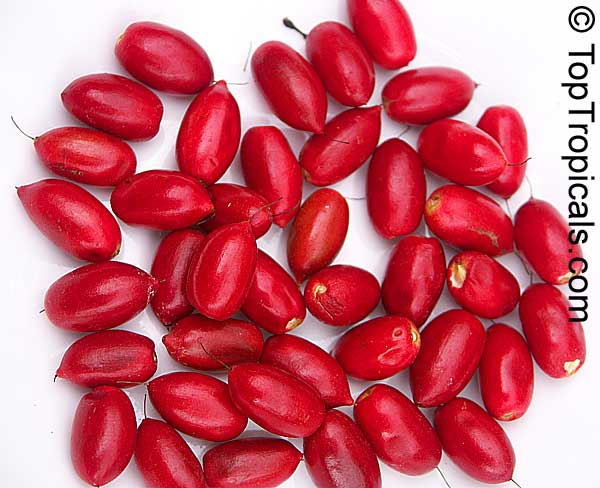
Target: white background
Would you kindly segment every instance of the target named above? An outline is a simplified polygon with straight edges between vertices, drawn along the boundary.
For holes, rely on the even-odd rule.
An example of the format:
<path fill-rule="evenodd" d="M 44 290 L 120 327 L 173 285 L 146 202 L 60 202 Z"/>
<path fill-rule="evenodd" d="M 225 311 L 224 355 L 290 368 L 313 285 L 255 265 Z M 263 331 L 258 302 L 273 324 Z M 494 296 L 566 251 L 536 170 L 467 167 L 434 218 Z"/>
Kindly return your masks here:
<path fill-rule="evenodd" d="M 0 30 L 2 73 L 0 80 L 0 131 L 2 138 L 0 205 L 3 212 L 2 318 L 0 426 L 0 476 L 5 487 L 83 487 L 71 467 L 68 448 L 71 418 L 83 390 L 61 381 L 51 382 L 63 351 L 77 336 L 54 328 L 41 313 L 44 292 L 50 283 L 79 264 L 46 242 L 27 218 L 12 187 L 51 176 L 37 160 L 31 144 L 9 124 L 11 113 L 25 129 L 35 135 L 57 126 L 75 123 L 61 106 L 59 93 L 75 77 L 93 72 L 122 72 L 111 50 L 118 35 L 133 20 L 155 20 L 180 28 L 195 37 L 211 55 L 217 79 L 241 83 L 251 77 L 242 71 L 250 40 L 255 47 L 265 40 L 279 39 L 302 51 L 303 39 L 280 24 L 286 14 L 306 31 L 322 20 L 347 20 L 344 0 L 131 1 L 71 2 L 22 1 L 3 3 Z M 564 212 L 567 202 L 566 167 L 559 161 L 567 142 L 566 94 L 559 84 L 566 79 L 567 51 L 587 48 L 594 34 L 578 35 L 568 29 L 567 14 L 576 3 L 515 0 L 484 2 L 476 0 L 406 0 L 418 36 L 419 54 L 411 66 L 446 64 L 465 70 L 480 85 L 470 106 L 459 118 L 474 123 L 488 104 L 514 104 L 523 114 L 529 127 L 531 160 L 529 172 L 536 196 L 550 200 Z M 504 425 L 518 454 L 515 478 L 525 488 L 577 486 L 599 486 L 598 449 L 600 442 L 600 420 L 598 415 L 600 363 L 598 345 L 600 336 L 594 324 L 598 309 L 592 299 L 591 320 L 586 326 L 589 359 L 581 371 L 569 380 L 551 380 L 536 369 L 536 386 L 533 404 L 524 419 Z M 392 245 L 379 238 L 370 227 L 363 201 L 352 201 L 349 237 L 336 262 L 363 266 L 382 278 Z M 135 145 L 141 170 L 159 167 L 174 168 L 174 144 L 179 122 L 190 99 L 160 95 L 166 106 L 160 134 L 151 142 Z M 118 259 L 149 269 L 160 234 L 123 226 L 124 246 Z M 268 111 L 253 85 L 230 87 L 242 109 L 244 129 L 257 124 L 279 123 Z M 145 312 L 124 327 L 147 334 L 157 342 L 160 372 L 178 369 L 159 343 L 164 330 L 150 312 Z M 442 487 L 442 481 L 436 472 L 417 479 L 407 478 L 382 465 L 384 486 Z M 309 320 L 296 331 L 329 349 L 340 331 Z M 274 228 L 259 243 L 283 264 L 286 233 Z M 441 467 L 453 488 L 482 486 L 468 479 L 444 456 Z M 598 237 L 595 233 L 585 250 L 591 262 L 591 295 L 596 297 L 600 278 L 596 272 Z M 338 186 L 346 196 L 364 196 L 364 168 Z M 111 487 L 143 486 L 133 463 Z M 303 465 L 285 487 L 312 486 Z M 402 132 L 402 127 L 385 118 L 382 140 Z M 140 419 L 144 387 L 128 390 Z M 512 268 L 525 287 L 527 280 L 514 256 L 500 259 Z M 400 374 L 389 382 L 409 394 L 407 374 Z M 392 73 L 378 71 L 379 82 L 372 103 L 379 103 L 380 89 Z M 238 160 L 223 180 L 241 182 Z M 296 151 L 306 136 L 286 128 Z M 513 212 L 529 195 L 524 188 L 510 203 Z M 464 394 L 480 402 L 475 379 Z M 192 439 L 193 450 L 201 456 L 208 444 Z M 591 145 L 597 161 L 598 130 L 592 129 Z M 453 305 L 446 292 L 435 313 Z M 591 94 L 597 99 L 600 88 L 597 72 Z M 352 383 L 354 396 L 365 388 L 365 384 Z M 110 192 L 93 190 L 106 203 Z M 330 114 L 338 113 L 340 106 L 330 103 Z M 515 313 L 505 320 L 518 327 Z M 404 137 L 414 143 L 415 129 Z M 430 179 L 431 189 L 440 182 Z M 594 195 L 592 206 L 600 204 Z"/>

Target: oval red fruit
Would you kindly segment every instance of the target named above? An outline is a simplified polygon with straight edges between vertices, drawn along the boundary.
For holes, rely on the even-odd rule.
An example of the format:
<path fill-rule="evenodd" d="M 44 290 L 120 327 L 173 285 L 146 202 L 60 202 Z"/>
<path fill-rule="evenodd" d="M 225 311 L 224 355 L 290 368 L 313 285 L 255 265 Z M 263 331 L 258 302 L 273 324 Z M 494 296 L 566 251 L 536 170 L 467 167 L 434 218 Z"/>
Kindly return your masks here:
<path fill-rule="evenodd" d="M 133 386 L 145 382 L 153 376 L 157 368 L 157 361 L 154 342 L 147 337 L 131 332 L 123 330 L 110 330 L 94 333 L 83 337 L 72 344 L 64 354 L 56 375 L 73 383 L 84 387 L 93 388 L 97 386 L 109 386 L 122 387 Z"/>
<path fill-rule="evenodd" d="M 121 232 L 117 221 L 98 199 L 82 188 L 67 181 L 55 179 L 47 179 L 28 185 L 17 187 L 17 193 L 30 219 L 47 238 L 70 255 L 82 260 L 96 262 L 109 260 L 119 254 L 121 243 Z"/>
<path fill-rule="evenodd" d="M 387 82 L 382 93 L 383 107 L 390 118 L 400 123 L 419 125 L 429 124 L 438 120 L 453 116 L 463 111 L 471 101 L 476 85 L 468 75 L 456 69 L 445 67 L 423 67 L 402 72 L 398 74 Z"/>
<path fill-rule="evenodd" d="M 501 426 L 480 407 L 475 403 L 465 398 L 456 398 L 446 405 L 437 409 L 435 416 L 435 426 L 445 451 L 455 464 L 471 477 L 483 483 L 495 484 L 507 482 L 512 479 L 515 466 L 515 455 L 510 441 Z"/>
<path fill-rule="evenodd" d="M 339 252 L 345 240 L 349 223 L 349 210 L 346 200 L 336 190 L 325 188 L 316 191 L 304 202 L 293 223 L 288 237 L 287 252 L 289 265 L 296 280 L 300 283 L 316 272 L 332 263 Z"/>
<path fill-rule="evenodd" d="M 370 320 L 359 325 L 344 334 L 336 344 L 333 354 L 347 374 L 355 378 L 366 380 L 378 380 L 390 377 L 409 367 L 417 357 L 421 344 L 421 338 L 418 330 L 410 320 L 397 316 L 385 316 Z"/>
<path fill-rule="evenodd" d="M 209 185 L 214 183 L 223 176 L 233 161 L 239 145 L 241 134 L 241 121 L 239 107 L 235 99 L 229 91 L 225 81 L 218 81 L 197 95 L 188 108 L 184 116 L 178 133 L 176 145 L 176 156 L 178 165 L 181 171 L 194 177 Z"/>
<path fill-rule="evenodd" d="M 207 488 L 200 462 L 186 442 L 177 431 L 164 422 L 157 420 L 145 418 L 138 427 L 135 455 L 136 464 L 143 477 L 145 484 L 148 488 Z"/>
<path fill-rule="evenodd" d="M 513 251 L 514 243 L 514 229 L 511 219 L 501 207 L 494 200 L 475 190 L 456 185 L 447 185 L 438 188 L 430 195 L 425 205 L 425 221 L 430 230 L 438 237 L 450 245 L 460 249 L 478 251 L 493 256 L 502 255 Z"/>
<path fill-rule="evenodd" d="M 203 246 L 193 256 L 189 266 L 186 289 L 186 296 L 195 309 L 205 316 L 217 320 L 224 320 L 232 317 L 242 306 L 246 298 L 255 272 L 257 257 L 257 245 L 249 222 L 225 225 L 213 231 L 207 236 Z"/>
<path fill-rule="evenodd" d="M 263 347 L 263 336 L 259 329 L 252 323 L 233 319 L 222 321 L 215 321 L 196 314 L 182 319 L 175 324 L 163 338 L 162 341 L 171 357 L 183 365 L 199 370 L 212 371 L 224 370 L 223 362 L 229 366 L 246 362 L 255 362 L 259 360 Z"/>
<path fill-rule="evenodd" d="M 210 60 L 202 47 L 190 37 L 183 32 L 162 24 L 151 22 L 136 22 L 129 25 L 117 40 L 115 47 L 115 53 L 121 64 L 133 77 L 157 90 L 179 94 L 191 94 L 199 92 L 208 86 L 213 80 L 213 70 Z"/>
<path fill-rule="evenodd" d="M 266 341 L 260 363 L 271 365 L 286 371 L 314 388 L 320 396 L 327 408 L 352 405 L 353 401 L 349 388 L 348 382 L 343 370 L 334 358 L 321 348 L 305 339 L 291 335 L 282 335 L 278 336 L 272 336 Z"/>
<path fill-rule="evenodd" d="M 418 140 L 418 152 L 424 166 L 430 171 L 457 184 L 475 186 L 486 185 L 497 179 L 507 167 L 508 162 L 500 145 L 490 136 L 482 130 L 461 121 L 450 119 L 444 119 L 435 122 L 423 129 Z"/>
<path fill-rule="evenodd" d="M 346 265 L 334 265 L 323 269 L 312 275 L 308 281 L 304 291 L 306 305 L 309 311 L 320 321 L 330 325 L 345 326 L 354 324 L 362 320 L 375 309 L 380 299 L 380 286 L 375 276 L 363 269 Z"/>
<path fill-rule="evenodd" d="M 394 469 L 406 475 L 417 476 L 425 474 L 437 467 L 441 461 L 442 450 L 440 442 L 434 429 L 427 419 L 414 403 L 399 391 L 386 384 L 377 384 L 368 388 L 357 398 L 354 408 L 354 416 L 355 420 L 373 447 L 379 458 Z"/>
<path fill-rule="evenodd" d="M 286 437 L 306 437 L 314 433 L 321 424 L 325 413 L 325 406 L 318 394 L 312 387 L 288 373 L 271 365 L 251 363 L 233 366 L 229 371 L 228 382 L 230 395 L 235 405 L 254 422 L 269 432 Z"/>
<path fill-rule="evenodd" d="M 488 412 L 498 420 L 509 421 L 516 420 L 524 415 L 532 400 L 534 384 L 534 376 L 533 361 L 527 344 L 521 335 L 514 329 L 508 325 L 496 323 L 487 330 L 486 343 L 479 367 L 479 382 L 483 401 Z"/>
<path fill-rule="evenodd" d="M 302 295 L 293 279 L 280 265 L 260 249 L 257 257 L 256 270 L 246 297 L 241 309 L 248 318 L 264 329 L 273 334 L 283 334 L 296 328 L 305 320 L 306 310 Z"/>
<path fill-rule="evenodd" d="M 520 287 L 518 281 L 509 270 L 487 255 L 476 251 L 465 251 L 454 256 L 448 265 L 447 280 L 448 290 L 459 305 L 474 314 L 484 318 L 493 319 L 509 314 L 516 306 L 520 297 Z"/>
<path fill-rule="evenodd" d="M 263 195 L 268 202 L 274 202 L 270 205 L 273 215 L 273 223 L 281 227 L 285 227 L 298 211 L 301 203 L 303 180 L 300 166 L 286 138 L 278 128 L 273 126 L 261 126 L 250 128 L 244 135 L 241 145 L 241 157 L 242 169 L 245 181 L 248 187 Z"/>
<path fill-rule="evenodd" d="M 549 283 L 558 285 L 567 283 L 572 278 L 580 274 L 584 266 L 583 255 L 580 244 L 573 244 L 571 240 L 577 237 L 576 231 L 570 229 L 569 225 L 562 215 L 550 203 L 537 199 L 532 198 L 517 210 L 515 217 L 515 244 L 524 259 L 543 280 Z"/>
<path fill-rule="evenodd" d="M 158 281 L 160 285 L 151 302 L 151 306 L 158 319 L 165 325 L 169 325 L 192 313 L 193 308 L 185 295 L 188 270 L 190 262 L 195 252 L 199 250 L 204 243 L 205 237 L 202 232 L 192 229 L 181 229 L 173 232 L 164 237 L 157 249 L 152 266 L 151 273 Z"/>
<path fill-rule="evenodd" d="M 199 373 L 187 372 L 175 372 L 163 375 L 151 381 L 148 385 L 148 392 L 150 400 L 158 412 L 167 422 L 178 430 L 190 436 L 211 441 L 218 442 L 232 439 L 238 436 L 245 428 L 247 424 L 247 417 L 240 412 L 232 402 L 228 391 L 227 384 L 213 377 Z"/>
<path fill-rule="evenodd" d="M 421 348 L 417 357 L 410 369 L 410 383 L 414 402 L 419 406 L 425 408 L 442 405 L 455 397 L 462 391 L 473 376 L 478 366 L 485 344 L 485 330 L 482 324 L 475 316 L 463 310 L 456 309 L 446 311 L 431 321 L 421 333 Z"/>
<path fill-rule="evenodd" d="M 135 153 L 128 144 L 116 137 L 97 130 L 81 127 L 61 127 L 46 132 L 40 136 L 34 138 L 34 147 L 39 157 L 47 168 L 58 175 L 71 180 L 86 184 L 101 186 L 115 186 L 135 173 L 137 162 Z"/>
<path fill-rule="evenodd" d="M 87 265 L 76 269 L 61 277 L 50 286 L 45 296 L 44 303 L 45 312 L 49 320 L 58 327 L 63 329 L 82 332 L 88 332 L 112 328 L 122 324 L 139 314 L 147 305 L 158 288 L 158 280 L 135 266 L 120 262 L 107 262 Z"/>
<path fill-rule="evenodd" d="M 520 187 L 526 174 L 528 153 L 528 139 L 526 126 L 519 112 L 512 107 L 504 105 L 488 107 L 476 126 L 491 136 L 502 148 L 509 164 L 497 179 L 486 187 L 491 191 L 506 199 L 510 198 Z"/>
<path fill-rule="evenodd" d="M 336 410 L 328 410 L 320 428 L 312 435 L 304 439 L 304 457 L 309 474 L 314 484 L 319 488 L 346 488 L 350 487 L 373 488 L 381 488 L 381 475 L 378 461 L 375 452 L 361 431 L 348 415 Z"/>
<path fill-rule="evenodd" d="M 158 133 L 163 113 L 163 106 L 159 98 L 150 90 L 141 84 L 135 81 L 120 75 L 105 73 L 82 76 L 75 80 L 65 88 L 61 95 L 62 102 L 66 109 L 75 117 L 86 124 L 126 140 L 139 141 L 151 139 Z"/>
<path fill-rule="evenodd" d="M 401 239 L 396 246 L 390 259 L 382 286 L 382 299 L 385 310 L 390 314 L 397 315 L 408 318 L 418 327 L 423 325 L 433 310 L 439 299 L 443 290 L 446 268 L 444 251 L 438 239 L 413 235 Z"/>
<path fill-rule="evenodd" d="M 327 112 L 327 98 L 324 86 L 312 66 L 296 51 L 282 42 L 276 41 L 270 41 L 261 45 L 253 54 L 251 63 L 253 75 L 264 97 L 274 114 L 284 122 L 295 129 L 317 133 L 321 133 L 324 129 Z"/>
<path fill-rule="evenodd" d="M 545 284 L 535 284 L 526 289 L 520 300 L 519 314 L 524 334 L 536 362 L 545 373 L 554 378 L 561 378 L 568 377 L 576 373 L 585 362 L 586 354 L 586 345 L 584 333 L 581 323 L 569 319 L 577 319 L 577 313 L 570 309 L 571 305 L 561 291 L 551 285 Z"/>
<path fill-rule="evenodd" d="M 71 458 L 76 471 L 82 480 L 95 487 L 104 486 L 116 478 L 128 465 L 133 455 L 136 441 L 136 419 L 133 407 L 127 395 L 117 388 L 106 386 L 101 386 L 83 396 L 78 405 L 73 422 L 71 434 Z"/>
<path fill-rule="evenodd" d="M 275 487 L 280 485 L 293 475 L 302 458 L 302 453 L 295 448 L 291 443 L 283 439 L 260 437 L 251 437 L 232 441 L 213 447 L 206 452 L 203 457 L 206 479 L 211 488 L 258 488 Z"/>
<path fill-rule="evenodd" d="M 415 231 L 422 219 L 426 193 L 426 181 L 423 167 L 416 151 L 408 144 L 402 140 L 393 138 L 386 141 L 376 149 L 370 162 L 367 178 L 367 202 L 369 215 L 374 226 L 378 233 L 387 239 L 409 234 Z"/>
<path fill-rule="evenodd" d="M 326 186 L 339 182 L 354 172 L 368 159 L 375 149 L 379 140 L 381 129 L 381 106 L 362 108 L 353 108 L 340 113 L 328 122 L 322 134 L 314 134 L 304 145 L 301 151 L 299 161 L 304 171 L 305 179 L 316 186 Z"/>
<path fill-rule="evenodd" d="M 405 66 L 413 60 L 416 54 L 417 47 L 412 22 L 406 10 L 398 0 L 348 0 L 347 3 L 349 16 L 354 30 L 376 63 L 387 69 L 394 70 Z"/>

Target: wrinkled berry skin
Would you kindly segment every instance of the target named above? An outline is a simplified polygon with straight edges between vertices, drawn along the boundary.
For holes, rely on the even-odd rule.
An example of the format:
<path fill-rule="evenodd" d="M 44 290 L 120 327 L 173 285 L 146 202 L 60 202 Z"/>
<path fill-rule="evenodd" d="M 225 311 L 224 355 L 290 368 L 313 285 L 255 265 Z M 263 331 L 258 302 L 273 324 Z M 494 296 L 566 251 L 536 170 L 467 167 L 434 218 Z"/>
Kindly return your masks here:
<path fill-rule="evenodd" d="M 398 0 L 347 0 L 348 13 L 354 30 L 376 63 L 386 69 L 395 70 L 405 66 L 413 60 L 416 54 L 417 46 L 412 22 L 406 10 Z"/>
<path fill-rule="evenodd" d="M 203 457 L 206 479 L 211 488 L 238 488 L 242 486 L 249 488 L 277 487 L 291 477 L 295 471 L 302 458 L 302 453 L 295 448 L 291 443 L 283 439 L 264 437 L 251 437 L 232 441 L 213 447 L 206 452 Z"/>
<path fill-rule="evenodd" d="M 350 417 L 335 409 L 327 412 L 320 428 L 312 435 L 304 439 L 304 458 L 310 477 L 317 488 L 346 488 L 350 487 L 381 488 L 381 477 L 379 465 L 375 452 L 359 428 Z"/>
<path fill-rule="evenodd" d="M 476 85 L 474 81 L 464 73 L 456 69 L 445 67 L 423 67 L 402 72 L 388 81 L 383 90 L 382 97 L 384 109 L 390 118 L 398 122 L 407 124 L 420 125 L 430 124 L 438 120 L 453 116 L 463 111 L 471 101 Z"/>
<path fill-rule="evenodd" d="M 536 362 L 545 373 L 554 378 L 564 378 L 574 375 L 583 365 L 586 358 L 586 343 L 583 329 L 581 323 L 568 321 L 577 317 L 576 312 L 569 310 L 570 303 L 560 290 L 549 284 L 533 284 L 522 295 L 519 308 L 519 314 L 524 334 Z"/>
<path fill-rule="evenodd" d="M 435 190 L 426 201 L 424 214 L 426 224 L 435 235 L 450 245 L 459 249 L 478 251 L 493 256 L 499 256 L 513 251 L 515 233 L 511 219 L 501 207 L 494 200 L 475 190 L 457 185 L 446 185 Z"/>
<path fill-rule="evenodd" d="M 49 240 L 69 254 L 84 261 L 98 262 L 110 260 L 119 253 L 121 245 L 121 230 L 116 220 L 101 202 L 89 192 L 74 184 L 63 180 L 53 179 L 47 179 L 17 188 L 17 194 L 30 219 Z"/>
<path fill-rule="evenodd" d="M 323 133 L 327 111 L 327 96 L 323 84 L 312 66 L 296 51 L 284 43 L 277 41 L 268 41 L 257 48 L 252 57 L 251 64 L 253 75 L 258 87 L 274 114 L 285 123 L 298 130 L 316 133 Z"/>
<path fill-rule="evenodd" d="M 329 188 L 325 188 L 316 191 L 304 202 L 293 222 L 289 233 L 287 249 L 288 263 L 296 280 L 300 283 L 313 274 L 327 266 L 333 261 L 339 252 L 345 240 L 349 223 L 349 209 L 346 201 L 339 192 Z"/>
<path fill-rule="evenodd" d="M 431 321 L 421 333 L 421 348 L 417 357 L 410 369 L 410 383 L 414 401 L 418 406 L 426 408 L 445 404 L 454 398 L 463 390 L 474 374 L 478 366 L 485 344 L 485 330 L 481 322 L 474 316 L 468 312 L 458 309 L 446 311 Z"/>
<path fill-rule="evenodd" d="M 83 76 L 75 80 L 62 91 L 61 98 L 64 106 L 71 114 L 82 122 L 93 127 L 123 139 L 133 141 L 143 141 L 151 139 L 158 133 L 163 114 L 163 106 L 159 98 L 150 90 L 141 84 L 135 81 L 120 75 L 106 73 Z"/>
<path fill-rule="evenodd" d="M 390 314 L 397 315 L 410 319 L 417 327 L 421 327 L 430 315 L 438 301 L 443 290 L 446 271 L 446 263 L 443 249 L 438 239 L 412 235 L 404 238 L 399 241 L 390 258 L 382 286 L 382 299 L 385 310 Z"/>
<path fill-rule="evenodd" d="M 201 46 L 185 33 L 165 25 L 153 22 L 136 22 L 129 25 L 119 37 L 115 46 L 115 53 L 121 64 L 133 77 L 157 90 L 177 94 L 187 95 L 196 93 L 206 88 L 213 80 L 213 69 L 209 58 Z"/>
<path fill-rule="evenodd" d="M 414 476 L 426 474 L 439 465 L 442 453 L 441 444 L 434 429 L 422 412 L 418 409 L 414 403 L 399 391 L 386 384 L 377 384 L 370 387 L 360 394 L 356 401 L 354 408 L 354 416 L 355 420 L 373 447 L 379 458 L 391 467 L 404 474 Z"/>
<path fill-rule="evenodd" d="M 521 335 L 513 328 L 505 324 L 495 323 L 487 331 L 486 343 L 479 367 L 479 381 L 482 398 L 487 411 L 496 419 L 504 421 L 516 420 L 524 415 L 532 400 L 534 385 L 534 376 L 533 361 L 527 344 Z"/>
<path fill-rule="evenodd" d="M 512 479 L 515 466 L 515 454 L 510 441 L 501 426 L 480 407 L 475 403 L 465 398 L 457 398 L 436 410 L 434 423 L 445 452 L 460 469 L 473 478 L 483 483 L 496 484 L 507 482 Z"/>
<path fill-rule="evenodd" d="M 580 274 L 584 266 L 582 249 L 580 243 L 574 244 L 578 237 L 576 231 L 571 230 L 567 222 L 557 209 L 547 202 L 539 199 L 532 198 L 522 206 L 521 206 L 515 216 L 515 244 L 522 257 L 544 281 L 552 284 L 559 285 L 567 283 L 571 278 Z"/>

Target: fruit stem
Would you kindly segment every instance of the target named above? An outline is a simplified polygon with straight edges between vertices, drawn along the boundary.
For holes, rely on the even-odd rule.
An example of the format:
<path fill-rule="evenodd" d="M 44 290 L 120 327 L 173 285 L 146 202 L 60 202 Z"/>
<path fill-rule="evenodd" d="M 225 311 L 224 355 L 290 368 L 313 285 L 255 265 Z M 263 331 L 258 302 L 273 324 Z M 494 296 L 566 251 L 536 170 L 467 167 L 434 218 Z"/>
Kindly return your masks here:
<path fill-rule="evenodd" d="M 397 137 L 400 138 L 408 132 L 410 131 L 411 127 L 409 124 L 405 124 L 406 126 L 399 134 Z"/>
<path fill-rule="evenodd" d="M 530 192 L 530 199 L 534 198 L 533 197 L 533 187 L 531 181 L 527 175 L 525 175 L 525 179 L 528 185 Z"/>
<path fill-rule="evenodd" d="M 28 134 L 24 131 L 21 128 L 16 122 L 13 116 L 11 114 L 10 118 L 12 122 L 19 131 L 20 132 L 25 136 L 34 141 L 36 140 L 36 137 L 34 137 Z"/>
<path fill-rule="evenodd" d="M 451 488 L 450 484 L 448 482 L 443 473 L 439 468 L 439 467 L 434 468 L 436 469 L 443 480 L 445 484 L 448 488 Z"/>
<path fill-rule="evenodd" d="M 518 488 L 522 488 L 521 485 L 520 485 L 513 479 L 510 480 L 510 481 L 515 484 Z"/>
<path fill-rule="evenodd" d="M 143 406 L 143 411 L 144 419 L 147 419 L 147 399 L 148 395 L 146 394 L 144 395 Z"/>
<path fill-rule="evenodd" d="M 252 41 L 250 41 L 246 59 L 244 64 L 243 71 L 244 72 L 248 71 L 247 70 L 251 55 L 252 51 L 253 45 Z"/>
<path fill-rule="evenodd" d="M 348 145 L 351 143 L 348 141 L 344 141 L 333 138 L 325 134 L 322 134 L 322 135 L 330 140 L 335 142 L 344 144 Z"/>
<path fill-rule="evenodd" d="M 532 158 L 531 157 L 527 158 L 527 159 L 520 163 L 514 164 L 507 164 L 508 167 L 519 167 L 524 165 L 528 163 Z"/>
<path fill-rule="evenodd" d="M 305 39 L 307 38 L 307 35 L 302 31 L 287 17 L 286 16 L 283 20 L 283 24 L 287 27 L 297 32 Z"/>
<path fill-rule="evenodd" d="M 227 364 L 212 354 L 207 351 L 204 345 L 200 342 L 200 345 L 206 354 L 212 359 L 216 361 L 229 371 L 230 369 L 231 371 L 231 366 Z"/>

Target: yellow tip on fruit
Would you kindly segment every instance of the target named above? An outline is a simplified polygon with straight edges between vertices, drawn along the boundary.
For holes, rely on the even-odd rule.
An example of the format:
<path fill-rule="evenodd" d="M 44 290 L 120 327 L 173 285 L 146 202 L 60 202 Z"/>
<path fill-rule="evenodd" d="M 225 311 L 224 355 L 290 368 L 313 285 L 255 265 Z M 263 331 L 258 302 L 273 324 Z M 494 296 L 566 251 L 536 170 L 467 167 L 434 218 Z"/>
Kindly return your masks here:
<path fill-rule="evenodd" d="M 290 331 L 294 329 L 300 325 L 303 321 L 302 319 L 298 318 L 292 318 L 287 324 L 285 329 L 287 330 L 285 331 Z"/>
<path fill-rule="evenodd" d="M 453 288 L 461 289 L 463 285 L 467 274 L 465 266 L 460 263 L 456 262 L 451 265 L 450 282 Z"/>
<path fill-rule="evenodd" d="M 580 359 L 576 359 L 574 360 L 565 362 L 563 366 L 568 378 L 568 376 L 571 376 L 576 373 L 579 368 L 581 364 L 581 363 Z"/>

